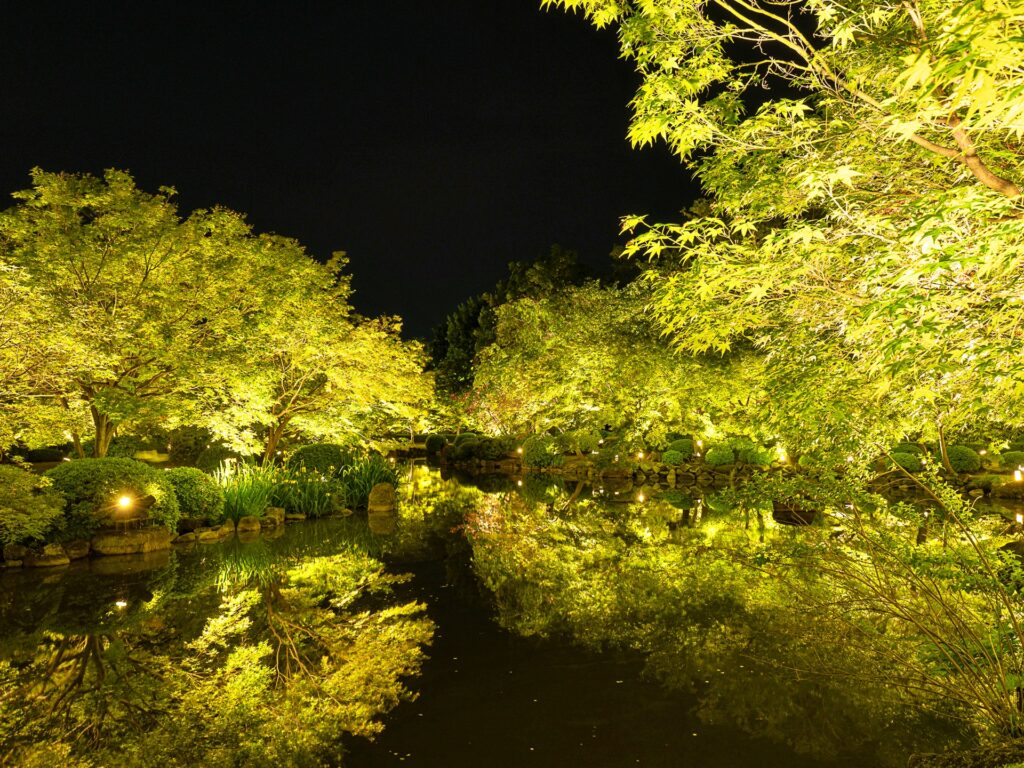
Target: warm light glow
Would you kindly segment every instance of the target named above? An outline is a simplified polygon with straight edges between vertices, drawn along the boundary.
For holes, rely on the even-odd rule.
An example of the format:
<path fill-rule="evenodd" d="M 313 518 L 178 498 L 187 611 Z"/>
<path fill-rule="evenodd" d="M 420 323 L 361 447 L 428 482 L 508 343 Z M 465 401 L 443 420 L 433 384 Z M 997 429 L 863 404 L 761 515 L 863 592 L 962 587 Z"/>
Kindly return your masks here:
<path fill-rule="evenodd" d="M 786 452 L 784 448 L 780 446 L 776 446 L 776 452 L 777 458 L 780 463 L 785 463 L 789 460 Z"/>
<path fill-rule="evenodd" d="M 115 602 L 115 606 L 120 609 L 127 607 L 128 603 L 123 600 L 119 600 Z"/>
<path fill-rule="evenodd" d="M 1017 523 L 1020 524 L 1024 524 L 1024 514 L 1020 513 L 1017 513 L 1015 517 Z"/>
<path fill-rule="evenodd" d="M 701 440 L 697 440 L 696 443 L 697 447 L 699 448 L 703 446 L 703 441 Z"/>
<path fill-rule="evenodd" d="M 603 445 L 604 443 L 604 439 L 602 438 L 603 439 L 599 439 L 598 443 L 599 445 Z"/>
<path fill-rule="evenodd" d="M 522 454 L 523 452 L 523 451 L 522 447 L 518 447 L 516 450 L 517 454 Z"/>
<path fill-rule="evenodd" d="M 644 457 L 644 456 L 643 452 L 638 452 L 637 457 L 637 458 L 642 460 Z"/>
<path fill-rule="evenodd" d="M 520 487 L 523 485 L 523 481 L 521 480 L 517 480 L 517 486 L 521 486 Z"/>
<path fill-rule="evenodd" d="M 645 497 L 643 493 L 639 493 L 637 499 L 640 503 L 641 502 L 645 501 Z"/>
<path fill-rule="evenodd" d="M 132 498 L 126 495 L 122 495 L 118 500 L 117 505 L 122 509 L 126 509 L 130 508 L 133 502 Z"/>
<path fill-rule="evenodd" d="M 1014 473 L 1014 480 L 1019 483 L 1022 479 L 1022 472 L 1021 468 L 1018 468 Z"/>

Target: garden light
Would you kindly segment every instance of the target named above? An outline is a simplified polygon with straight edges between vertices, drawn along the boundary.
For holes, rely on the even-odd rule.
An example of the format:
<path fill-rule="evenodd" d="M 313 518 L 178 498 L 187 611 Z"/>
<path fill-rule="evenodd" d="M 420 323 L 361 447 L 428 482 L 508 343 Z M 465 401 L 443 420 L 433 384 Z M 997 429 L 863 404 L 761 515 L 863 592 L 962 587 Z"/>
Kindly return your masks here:
<path fill-rule="evenodd" d="M 643 493 L 639 493 L 637 499 L 640 503 L 645 501 L 645 497 Z"/>
<path fill-rule="evenodd" d="M 1024 514 L 1020 513 L 1017 513 L 1015 517 L 1017 523 L 1020 524 L 1024 524 Z"/>
<path fill-rule="evenodd" d="M 522 447 L 518 447 L 516 450 L 517 454 L 522 454 L 523 452 L 523 451 Z"/>
<path fill-rule="evenodd" d="M 1014 472 L 1014 480 L 1019 483 L 1022 479 L 1022 470 L 1019 466 Z"/>
<path fill-rule="evenodd" d="M 128 604 L 126 601 L 122 600 L 118 600 L 115 602 L 115 606 L 120 609 L 122 609 L 126 608 Z"/>
<path fill-rule="evenodd" d="M 638 452 L 637 457 L 637 458 L 642 460 L 644 457 L 644 456 L 643 452 Z"/>
<path fill-rule="evenodd" d="M 129 509 L 132 506 L 133 500 L 130 496 L 122 495 L 117 502 L 118 507 L 125 510 Z"/>

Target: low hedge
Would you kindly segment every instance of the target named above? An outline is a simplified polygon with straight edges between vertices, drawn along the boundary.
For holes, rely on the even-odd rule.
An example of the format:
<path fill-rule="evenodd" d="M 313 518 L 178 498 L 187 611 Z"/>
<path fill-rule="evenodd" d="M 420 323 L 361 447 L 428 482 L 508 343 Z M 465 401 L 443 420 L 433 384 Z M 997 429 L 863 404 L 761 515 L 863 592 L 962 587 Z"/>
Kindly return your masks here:
<path fill-rule="evenodd" d="M 735 457 L 732 449 L 726 446 L 713 446 L 706 451 L 704 458 L 705 462 L 712 466 L 721 466 L 735 463 Z"/>

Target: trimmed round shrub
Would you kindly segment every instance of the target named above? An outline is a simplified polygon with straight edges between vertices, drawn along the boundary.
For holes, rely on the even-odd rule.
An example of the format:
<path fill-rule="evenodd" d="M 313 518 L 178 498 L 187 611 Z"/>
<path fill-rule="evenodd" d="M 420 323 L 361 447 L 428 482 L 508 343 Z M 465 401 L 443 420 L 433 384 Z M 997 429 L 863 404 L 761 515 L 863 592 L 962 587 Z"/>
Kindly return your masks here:
<path fill-rule="evenodd" d="M 216 444 L 203 450 L 196 459 L 196 467 L 201 470 L 211 474 L 220 469 L 223 462 L 230 459 L 238 461 L 242 461 L 242 456 L 238 453 L 222 445 Z"/>
<path fill-rule="evenodd" d="M 680 453 L 684 460 L 691 458 L 694 452 L 694 444 L 692 439 L 687 437 L 673 440 L 667 447 L 667 451 L 672 451 Z"/>
<path fill-rule="evenodd" d="M 547 435 L 537 435 L 527 439 L 523 444 L 523 463 L 528 466 L 539 468 L 561 465 L 563 458 L 557 445 L 557 441 L 552 437 Z"/>
<path fill-rule="evenodd" d="M 167 470 L 164 475 L 173 487 L 178 504 L 181 516 L 193 518 L 205 518 L 210 524 L 222 521 L 224 514 L 224 497 L 222 489 L 213 477 L 196 468 L 190 467 L 180 467 Z"/>
<path fill-rule="evenodd" d="M 118 510 L 117 501 L 122 496 L 138 499 L 154 498 L 147 511 L 150 522 L 175 530 L 180 512 L 174 489 L 164 472 L 132 459 L 118 458 L 100 458 L 96 459 L 81 459 L 63 463 L 47 471 L 44 476 L 51 480 L 54 489 L 62 494 L 66 500 L 65 516 L 66 522 L 62 536 L 65 540 L 89 537 L 96 529 L 116 522 Z"/>
<path fill-rule="evenodd" d="M 925 453 L 924 449 L 919 444 L 907 442 L 902 442 L 895 446 L 890 453 L 899 453 L 920 455 Z"/>
<path fill-rule="evenodd" d="M 473 432 L 463 432 L 454 438 L 454 445 L 460 445 L 468 441 L 474 441 L 480 439 L 481 436 L 477 433 Z"/>
<path fill-rule="evenodd" d="M 29 471 L 13 466 L 0 466 L 0 547 L 9 544 L 26 544 L 43 541 L 61 525 L 65 498 L 53 489 L 50 481 Z"/>
<path fill-rule="evenodd" d="M 456 443 L 448 454 L 452 460 L 459 461 L 463 461 L 471 459 L 475 457 L 479 442 L 477 439 L 466 439 Z"/>
<path fill-rule="evenodd" d="M 662 462 L 669 465 L 679 465 L 684 461 L 684 457 L 682 453 L 676 450 L 670 450 L 665 451 L 662 455 Z"/>
<path fill-rule="evenodd" d="M 1000 464 L 1003 468 L 1010 469 L 1015 469 L 1019 466 L 1024 466 L 1024 451 L 1008 451 L 1003 453 L 999 457 Z"/>
<path fill-rule="evenodd" d="M 735 458 L 732 449 L 726 446 L 715 446 L 708 449 L 704 457 L 705 462 L 712 466 L 721 466 L 731 464 L 735 462 Z"/>
<path fill-rule="evenodd" d="M 316 472 L 326 477 L 337 476 L 344 468 L 352 463 L 353 457 L 342 445 L 325 443 L 323 444 L 311 444 L 302 446 L 292 453 L 287 462 L 287 468 L 292 469 L 303 468 L 307 470 Z"/>
<path fill-rule="evenodd" d="M 430 456 L 435 456 L 439 455 L 446 442 L 445 438 L 441 435 L 433 434 L 426 437 L 425 445 L 426 453 Z"/>
<path fill-rule="evenodd" d="M 921 471 L 923 467 L 919 455 L 915 453 L 894 451 L 890 455 L 892 462 L 908 472 L 916 473 Z"/>
<path fill-rule="evenodd" d="M 950 464 L 957 473 L 977 471 L 981 468 L 981 457 L 977 452 L 967 446 L 957 445 L 948 447 L 947 452 Z"/>
<path fill-rule="evenodd" d="M 489 438 L 485 437 L 476 443 L 475 454 L 478 458 L 485 460 L 499 460 L 505 458 L 513 448 L 513 441 L 508 438 Z"/>

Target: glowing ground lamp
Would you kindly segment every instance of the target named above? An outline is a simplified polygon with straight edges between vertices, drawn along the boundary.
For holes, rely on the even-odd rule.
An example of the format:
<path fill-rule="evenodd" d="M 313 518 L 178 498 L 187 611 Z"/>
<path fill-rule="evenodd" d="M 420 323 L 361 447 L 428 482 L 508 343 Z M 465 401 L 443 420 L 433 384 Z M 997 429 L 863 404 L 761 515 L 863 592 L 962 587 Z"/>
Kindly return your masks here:
<path fill-rule="evenodd" d="M 1022 479 L 1022 468 L 1018 467 L 1014 472 L 1014 481 L 1019 483 Z"/>
<path fill-rule="evenodd" d="M 123 495 L 118 498 L 117 503 L 117 507 L 121 510 L 126 511 L 130 510 L 134 503 L 133 498 L 127 495 Z"/>
<path fill-rule="evenodd" d="M 1018 525 L 1024 525 L 1024 513 L 1018 513 L 1015 515 L 1015 519 Z"/>

